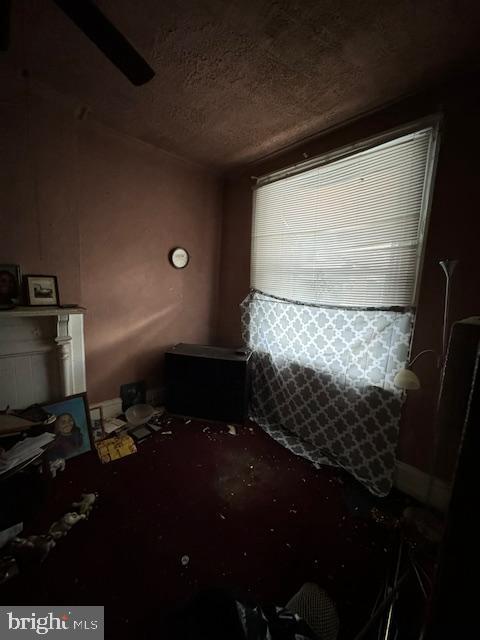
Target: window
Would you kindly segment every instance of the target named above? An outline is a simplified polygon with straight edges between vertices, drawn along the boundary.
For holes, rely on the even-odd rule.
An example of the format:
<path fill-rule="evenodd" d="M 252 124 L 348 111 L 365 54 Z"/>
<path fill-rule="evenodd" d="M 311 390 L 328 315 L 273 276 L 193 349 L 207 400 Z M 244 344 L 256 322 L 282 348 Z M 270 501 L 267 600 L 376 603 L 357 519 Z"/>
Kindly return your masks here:
<path fill-rule="evenodd" d="M 252 244 L 251 286 L 265 293 L 302 302 L 351 307 L 385 307 L 413 305 L 434 164 L 437 129 L 436 123 L 378 144 L 378 140 L 358 146 L 319 158 L 290 170 L 259 179 L 254 194 L 254 218 Z"/>

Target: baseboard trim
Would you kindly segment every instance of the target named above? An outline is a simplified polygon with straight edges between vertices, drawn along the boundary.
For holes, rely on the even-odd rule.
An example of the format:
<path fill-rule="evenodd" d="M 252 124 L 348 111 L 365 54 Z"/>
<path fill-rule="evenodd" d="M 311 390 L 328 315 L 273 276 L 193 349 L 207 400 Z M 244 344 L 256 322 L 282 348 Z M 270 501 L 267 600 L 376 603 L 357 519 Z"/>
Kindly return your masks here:
<path fill-rule="evenodd" d="M 426 505 L 430 479 L 430 475 L 415 467 L 401 461 L 397 461 L 396 471 L 394 481 L 394 486 L 400 491 L 414 498 L 420 502 Z M 433 480 L 429 502 L 431 506 L 443 512 L 447 510 L 450 498 L 451 490 L 451 486 L 446 482 L 438 478 L 434 478 Z"/>

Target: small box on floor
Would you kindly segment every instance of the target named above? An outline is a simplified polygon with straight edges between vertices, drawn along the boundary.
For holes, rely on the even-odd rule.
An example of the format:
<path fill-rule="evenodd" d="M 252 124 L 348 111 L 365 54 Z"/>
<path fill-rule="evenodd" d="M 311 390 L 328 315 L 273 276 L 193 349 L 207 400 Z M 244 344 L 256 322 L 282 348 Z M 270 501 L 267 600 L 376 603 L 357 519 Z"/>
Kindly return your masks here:
<path fill-rule="evenodd" d="M 107 463 L 116 460 L 134 453 L 137 451 L 135 444 L 131 437 L 127 435 L 120 435 L 122 436 L 108 438 L 96 444 L 96 448 L 100 459 L 102 463 Z"/>
<path fill-rule="evenodd" d="M 130 436 L 133 438 L 135 442 L 141 442 L 147 438 L 152 435 L 152 431 L 145 425 L 140 425 L 142 426 L 137 427 L 129 432 Z"/>

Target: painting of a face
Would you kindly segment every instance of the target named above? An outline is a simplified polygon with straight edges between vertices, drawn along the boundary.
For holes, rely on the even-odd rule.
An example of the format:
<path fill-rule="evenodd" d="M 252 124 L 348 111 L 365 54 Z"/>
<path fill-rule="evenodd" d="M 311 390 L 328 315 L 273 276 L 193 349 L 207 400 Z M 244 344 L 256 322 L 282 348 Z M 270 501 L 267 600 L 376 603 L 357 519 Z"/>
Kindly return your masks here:
<path fill-rule="evenodd" d="M 68 459 L 91 450 L 90 433 L 90 416 L 86 394 L 78 394 L 55 403 L 43 405 L 46 411 L 56 416 L 56 420 L 53 424 L 53 428 L 56 438 L 49 450 L 49 456 L 52 461 L 59 458 Z"/>
<path fill-rule="evenodd" d="M 55 430 L 62 435 L 66 436 L 71 434 L 73 429 L 75 425 L 72 416 L 69 414 L 63 414 L 58 416 L 55 424 Z"/>
<path fill-rule="evenodd" d="M 10 303 L 18 297 L 18 283 L 16 278 L 12 272 L 8 270 L 0 268 L 0 304 L 6 304 Z"/>

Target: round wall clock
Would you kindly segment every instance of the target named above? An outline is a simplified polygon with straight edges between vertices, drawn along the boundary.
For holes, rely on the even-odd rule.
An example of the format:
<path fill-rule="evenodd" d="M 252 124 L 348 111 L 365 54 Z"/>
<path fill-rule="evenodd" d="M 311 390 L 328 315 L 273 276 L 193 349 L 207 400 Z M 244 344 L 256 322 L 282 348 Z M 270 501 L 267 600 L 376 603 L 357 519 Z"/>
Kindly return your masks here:
<path fill-rule="evenodd" d="M 188 252 L 184 248 L 178 247 L 174 247 L 169 253 L 169 260 L 173 267 L 180 269 L 185 268 L 188 264 L 190 258 Z"/>

